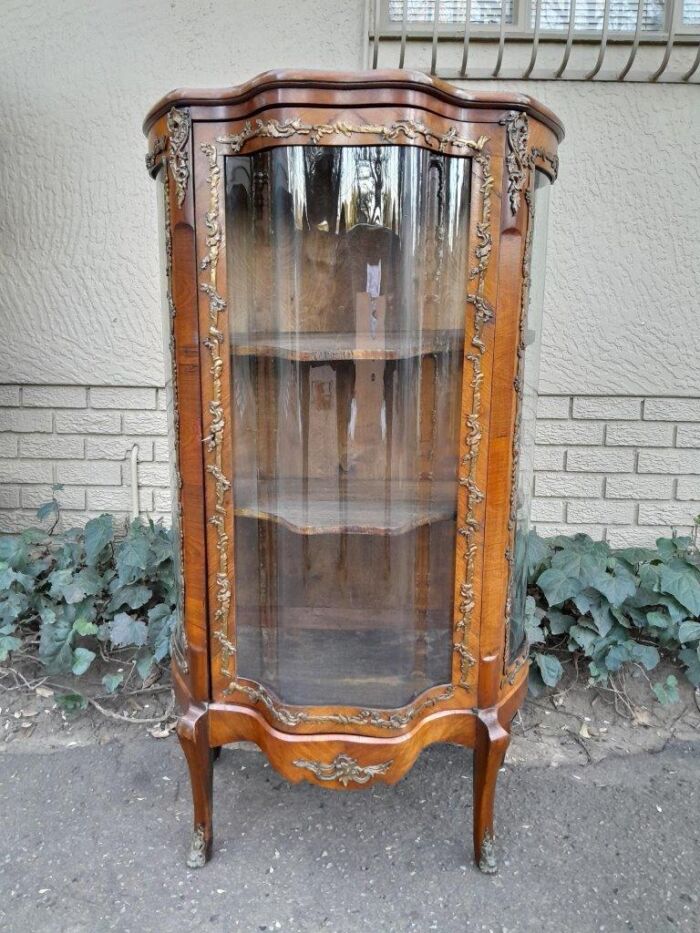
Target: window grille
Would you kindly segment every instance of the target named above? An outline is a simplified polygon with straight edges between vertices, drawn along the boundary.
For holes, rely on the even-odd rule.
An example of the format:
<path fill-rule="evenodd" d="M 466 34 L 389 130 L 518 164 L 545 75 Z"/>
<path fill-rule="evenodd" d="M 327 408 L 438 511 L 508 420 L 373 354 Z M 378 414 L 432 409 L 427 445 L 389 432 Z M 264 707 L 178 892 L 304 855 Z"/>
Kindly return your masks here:
<path fill-rule="evenodd" d="M 551 80 L 604 80 L 696 83 L 700 77 L 700 0 L 370 0 L 369 57 L 372 67 L 413 67 L 447 79 L 484 78 Z"/>

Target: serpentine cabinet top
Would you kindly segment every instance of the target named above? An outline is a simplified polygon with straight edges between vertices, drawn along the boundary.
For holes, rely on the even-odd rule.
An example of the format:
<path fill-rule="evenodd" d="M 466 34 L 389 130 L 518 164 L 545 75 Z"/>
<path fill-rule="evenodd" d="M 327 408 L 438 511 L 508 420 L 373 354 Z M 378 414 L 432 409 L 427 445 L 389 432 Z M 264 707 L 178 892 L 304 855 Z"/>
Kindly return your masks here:
<path fill-rule="evenodd" d="M 191 108 L 193 119 L 220 120 L 246 118 L 261 110 L 276 106 L 331 105 L 361 105 L 361 99 L 371 92 L 372 104 L 400 104 L 428 109 L 441 103 L 464 112 L 462 119 L 478 120 L 475 111 L 502 111 L 506 109 L 523 112 L 547 126 L 560 142 L 564 135 L 563 125 L 553 112 L 532 97 L 518 93 L 474 92 L 465 90 L 418 72 L 394 69 L 353 72 L 329 72 L 317 70 L 283 70 L 266 72 L 241 85 L 219 89 L 177 89 L 164 96 L 147 114 L 143 128 L 146 135 L 157 120 L 173 107 Z"/>

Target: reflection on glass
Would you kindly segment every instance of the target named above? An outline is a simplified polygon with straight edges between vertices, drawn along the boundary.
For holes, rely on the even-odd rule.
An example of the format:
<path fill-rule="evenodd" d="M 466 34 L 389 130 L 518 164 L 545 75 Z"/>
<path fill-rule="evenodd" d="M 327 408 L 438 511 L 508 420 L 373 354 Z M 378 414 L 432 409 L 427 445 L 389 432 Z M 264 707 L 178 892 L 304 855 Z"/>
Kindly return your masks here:
<path fill-rule="evenodd" d="M 529 298 L 525 331 L 525 349 L 523 363 L 523 393 L 521 401 L 517 487 L 514 563 L 510 586 L 509 651 L 509 662 L 514 660 L 523 651 L 525 635 L 525 605 L 527 593 L 528 563 L 528 541 L 534 467 L 535 432 L 538 391 L 547 228 L 550 182 L 542 172 L 536 171 L 534 198 L 534 222 L 531 249 Z"/>
<path fill-rule="evenodd" d="M 232 394 L 238 675 L 263 682 L 288 703 L 357 705 L 389 708 L 405 704 L 427 687 L 450 681 L 456 490 L 467 258 L 470 161 L 411 147 L 288 147 L 226 159 L 227 262 L 232 354 Z"/>

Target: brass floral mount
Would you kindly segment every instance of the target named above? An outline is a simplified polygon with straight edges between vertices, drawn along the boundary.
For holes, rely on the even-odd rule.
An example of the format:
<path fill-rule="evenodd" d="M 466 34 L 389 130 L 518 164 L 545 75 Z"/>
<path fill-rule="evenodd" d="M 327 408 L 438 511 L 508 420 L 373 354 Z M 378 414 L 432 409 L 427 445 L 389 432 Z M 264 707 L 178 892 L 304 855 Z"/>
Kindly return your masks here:
<path fill-rule="evenodd" d="M 207 847 L 204 828 L 203 826 L 197 826 L 193 831 L 186 863 L 188 868 L 195 869 L 204 867 L 206 860 L 206 851 Z"/>
<path fill-rule="evenodd" d="M 251 686 L 234 679 L 224 691 L 225 695 L 237 692 L 243 693 L 252 704 L 260 703 L 266 707 L 277 721 L 288 727 L 310 724 L 316 725 L 329 724 L 344 726 L 357 725 L 392 730 L 402 729 L 425 710 L 436 707 L 440 702 L 451 699 L 455 693 L 454 685 L 448 685 L 438 694 L 434 694 L 411 706 L 406 710 L 387 711 L 362 709 L 355 713 L 310 713 L 303 709 L 292 709 L 281 704 L 261 685 Z"/>
<path fill-rule="evenodd" d="M 187 147 L 191 126 L 191 118 L 188 110 L 172 108 L 167 116 L 167 127 L 169 135 L 169 147 L 168 162 L 170 170 L 176 185 L 176 196 L 178 208 L 183 206 L 185 196 L 190 173 Z"/>
<path fill-rule="evenodd" d="M 385 774 L 393 763 L 393 760 L 373 765 L 362 766 L 352 757 L 344 753 L 339 755 L 330 763 L 326 763 L 303 759 L 293 761 L 295 767 L 311 771 L 318 780 L 326 782 L 338 781 L 343 787 L 347 787 L 349 783 L 366 784 L 376 776 Z"/>
<path fill-rule="evenodd" d="M 299 135 L 308 137 L 311 144 L 319 144 L 325 137 L 336 135 L 347 137 L 355 135 L 374 135 L 387 142 L 395 142 L 400 138 L 411 141 L 421 137 L 427 145 L 444 154 L 449 147 L 456 152 L 480 152 L 488 140 L 484 135 L 475 141 L 460 135 L 456 127 L 452 125 L 444 134 L 436 133 L 424 124 L 410 119 L 399 120 L 388 124 L 353 124 L 343 121 L 316 124 L 306 123 L 298 117 L 288 121 L 264 120 L 247 121 L 240 132 L 217 138 L 217 142 L 230 148 L 230 154 L 238 154 L 248 140 L 256 138 L 288 138 Z"/>
<path fill-rule="evenodd" d="M 493 832 L 487 831 L 484 836 L 481 847 L 481 852 L 479 862 L 479 868 L 482 873 L 487 874 L 495 874 L 497 871 L 497 864 L 495 846 L 495 840 Z"/>

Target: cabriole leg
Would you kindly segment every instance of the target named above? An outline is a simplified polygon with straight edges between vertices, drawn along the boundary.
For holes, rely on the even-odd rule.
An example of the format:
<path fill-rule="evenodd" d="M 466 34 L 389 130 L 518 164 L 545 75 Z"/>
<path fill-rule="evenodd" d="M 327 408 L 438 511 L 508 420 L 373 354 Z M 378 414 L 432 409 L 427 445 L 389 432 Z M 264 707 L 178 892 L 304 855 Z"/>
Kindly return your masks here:
<path fill-rule="evenodd" d="M 509 732 L 500 724 L 495 708 L 478 711 L 473 765 L 474 776 L 473 823 L 474 854 L 478 866 L 482 872 L 491 874 L 497 871 L 494 837 L 494 807 L 497 776 L 510 740 Z"/>
<path fill-rule="evenodd" d="M 177 733 L 188 764 L 193 799 L 194 825 L 187 861 L 188 868 L 202 868 L 210 857 L 212 845 L 213 760 L 214 756 L 208 742 L 207 711 L 190 708 L 178 722 Z"/>

